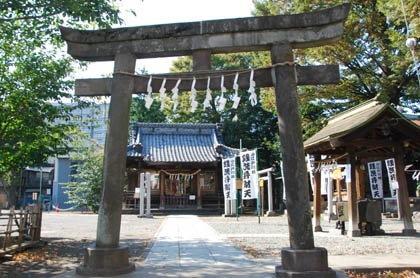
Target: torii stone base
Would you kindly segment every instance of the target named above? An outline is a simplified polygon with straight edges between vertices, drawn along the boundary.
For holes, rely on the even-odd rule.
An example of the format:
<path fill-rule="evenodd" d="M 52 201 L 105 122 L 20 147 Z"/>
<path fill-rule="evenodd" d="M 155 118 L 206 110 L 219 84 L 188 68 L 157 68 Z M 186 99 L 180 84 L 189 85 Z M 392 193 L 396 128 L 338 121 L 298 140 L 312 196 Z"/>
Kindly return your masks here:
<path fill-rule="evenodd" d="M 281 255 L 282 265 L 276 266 L 275 270 L 277 278 L 336 278 L 337 274 L 336 271 L 328 267 L 328 261 L 327 250 L 324 248 L 317 248 L 306 250 L 302 250 L 287 248 L 283 248 Z M 338 276 L 341 277 L 347 277 L 344 273 L 340 273 Z"/>
<path fill-rule="evenodd" d="M 85 258 L 84 263 L 80 266 L 76 268 L 76 274 L 84 276 L 114 276 L 129 273 L 135 270 L 135 265 L 129 262 L 129 251 L 128 247 L 108 248 L 99 248 L 92 246 L 85 249 Z"/>

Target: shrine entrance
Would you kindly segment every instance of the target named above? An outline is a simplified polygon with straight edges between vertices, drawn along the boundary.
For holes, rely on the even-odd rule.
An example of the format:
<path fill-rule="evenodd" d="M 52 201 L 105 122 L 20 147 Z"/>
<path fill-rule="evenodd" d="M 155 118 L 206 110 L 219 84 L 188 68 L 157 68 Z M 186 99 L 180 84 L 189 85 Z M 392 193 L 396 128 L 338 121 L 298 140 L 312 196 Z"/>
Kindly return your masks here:
<path fill-rule="evenodd" d="M 153 102 L 152 91 L 159 92 L 164 100 L 167 88 L 171 89 L 173 104 L 176 110 L 179 91 L 208 90 L 210 97 L 213 90 L 221 91 L 219 99 L 224 105 L 227 100 L 223 94 L 227 88 L 245 89 L 250 92 L 249 101 L 255 104 L 258 100 L 255 88 L 274 86 L 280 139 L 283 151 L 284 178 L 286 190 L 290 243 L 290 247 L 282 250 L 282 266 L 276 267 L 276 277 L 335 277 L 336 273 L 328 267 L 327 249 L 315 247 L 312 226 L 312 215 L 309 203 L 307 175 L 297 94 L 297 85 L 319 85 L 339 82 L 339 65 L 311 66 L 298 66 L 294 58 L 293 49 L 317 47 L 337 42 L 343 34 L 343 26 L 350 8 L 349 3 L 333 8 L 306 14 L 256 17 L 126 28 L 93 31 L 75 30 L 61 27 L 61 33 L 68 46 L 68 52 L 75 58 L 88 61 L 114 61 L 114 78 L 82 80 L 76 80 L 76 96 L 111 96 L 108 130 L 106 140 L 104 166 L 104 180 L 97 229 L 96 246 L 87 250 L 84 264 L 77 269 L 78 274 L 94 276 L 103 273 L 110 275 L 131 272 L 135 267 L 128 261 L 128 248 L 119 246 L 122 194 L 126 161 L 131 94 L 147 92 L 146 104 Z M 232 71 L 210 71 L 211 54 L 240 52 L 270 51 L 272 65 L 262 69 L 248 69 Z M 178 56 L 193 56 L 193 72 L 141 76 L 135 75 L 136 59 Z M 198 104 L 195 98 L 190 98 L 192 109 L 196 109 Z M 114 262 L 112 266 L 108 265 L 109 260 Z"/>
<path fill-rule="evenodd" d="M 198 191 L 197 188 L 198 185 L 197 180 L 197 174 L 194 175 L 185 173 L 181 173 L 177 174 L 165 175 L 164 180 L 163 188 L 164 192 L 164 202 L 165 208 L 192 208 L 197 206 L 197 200 L 196 196 Z"/>

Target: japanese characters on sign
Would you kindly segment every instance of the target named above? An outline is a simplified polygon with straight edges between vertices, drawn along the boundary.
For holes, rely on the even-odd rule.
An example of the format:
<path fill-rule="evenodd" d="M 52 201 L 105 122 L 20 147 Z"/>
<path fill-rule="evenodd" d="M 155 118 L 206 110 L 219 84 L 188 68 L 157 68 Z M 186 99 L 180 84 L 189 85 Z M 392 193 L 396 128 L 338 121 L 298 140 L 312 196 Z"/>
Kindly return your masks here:
<path fill-rule="evenodd" d="M 390 159 L 385 160 L 386 167 L 387 167 L 389 183 L 391 194 L 392 197 L 395 198 L 397 197 L 397 191 L 399 187 L 396 174 L 395 162 L 394 158 Z"/>
<path fill-rule="evenodd" d="M 243 172 L 242 196 L 243 199 L 254 199 L 258 198 L 258 180 L 257 163 L 257 159 L 256 150 L 248 151 L 240 153 L 241 164 Z"/>
<path fill-rule="evenodd" d="M 234 157 L 232 158 L 227 158 L 222 160 L 223 180 L 223 188 L 224 196 L 226 200 L 235 200 L 236 198 L 236 174 L 235 159 Z"/>
<path fill-rule="evenodd" d="M 381 161 L 374 161 L 376 162 L 372 162 L 368 163 L 369 179 L 371 187 L 372 197 L 374 199 L 378 199 L 383 198 L 383 191 L 382 172 L 382 168 Z"/>

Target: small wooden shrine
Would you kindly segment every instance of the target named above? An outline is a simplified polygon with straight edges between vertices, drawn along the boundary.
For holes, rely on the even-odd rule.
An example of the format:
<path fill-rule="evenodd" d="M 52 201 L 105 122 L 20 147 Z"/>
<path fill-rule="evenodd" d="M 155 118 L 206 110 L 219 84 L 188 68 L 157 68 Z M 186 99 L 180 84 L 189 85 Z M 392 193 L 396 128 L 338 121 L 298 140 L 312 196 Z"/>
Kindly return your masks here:
<path fill-rule="evenodd" d="M 351 165 L 351 181 L 347 186 L 349 221 L 349 230 L 352 236 L 360 235 L 358 224 L 359 217 L 357 206 L 357 201 L 365 198 L 365 184 L 370 182 L 364 180 L 365 163 L 394 158 L 397 179 L 399 186 L 397 195 L 399 216 L 404 221 L 404 228 L 403 233 L 410 234 L 415 233 L 412 221 L 412 215 L 409 205 L 409 200 L 406 176 L 404 170 L 404 156 L 407 151 L 420 150 L 420 127 L 408 119 L 392 106 L 372 99 L 329 119 L 327 126 L 303 143 L 306 152 L 315 156 L 315 168 L 331 162 Z M 314 201 L 315 232 L 320 230 L 320 172 L 315 172 Z M 324 158 L 320 159 L 322 154 Z"/>
<path fill-rule="evenodd" d="M 223 206 L 223 193 L 221 173 L 221 159 L 225 156 L 230 156 L 239 153 L 238 149 L 230 148 L 222 144 L 221 134 L 216 124 L 178 124 L 156 123 L 132 123 L 131 143 L 128 147 L 127 156 L 128 180 L 128 186 L 125 196 L 125 202 L 127 206 L 132 206 L 136 203 L 134 198 L 135 188 L 139 188 L 139 173 L 149 172 L 151 176 L 152 192 L 152 207 L 158 207 L 162 209 L 187 208 L 208 208 L 218 206 Z"/>

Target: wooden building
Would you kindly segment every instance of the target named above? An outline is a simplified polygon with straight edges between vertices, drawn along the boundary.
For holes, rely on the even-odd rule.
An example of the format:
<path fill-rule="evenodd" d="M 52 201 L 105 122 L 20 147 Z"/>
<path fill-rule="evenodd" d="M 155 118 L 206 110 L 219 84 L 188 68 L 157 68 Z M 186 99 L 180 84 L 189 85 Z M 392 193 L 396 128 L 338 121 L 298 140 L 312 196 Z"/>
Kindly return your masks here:
<path fill-rule="evenodd" d="M 315 169 L 324 163 L 335 162 L 339 164 L 351 164 L 351 183 L 347 184 L 349 219 L 349 230 L 352 236 L 360 235 L 358 224 L 359 217 L 357 207 L 357 201 L 365 198 L 365 186 L 369 186 L 369 181 L 364 179 L 365 164 L 369 162 L 394 158 L 396 166 L 396 172 L 399 186 L 398 191 L 398 209 L 400 218 L 404 223 L 404 233 L 409 234 L 415 232 L 412 221 L 412 215 L 409 205 L 408 187 L 404 167 L 404 158 L 406 153 L 415 150 L 420 150 L 420 127 L 405 117 L 391 105 L 373 99 L 330 118 L 326 127 L 304 142 L 305 152 L 315 156 Z M 320 223 L 320 172 L 315 172 L 314 201 L 315 230 L 321 230 Z M 321 160 L 321 155 L 325 155 L 327 157 Z"/>
<path fill-rule="evenodd" d="M 230 148 L 222 144 L 221 135 L 216 124 L 177 124 L 155 123 L 132 123 L 131 142 L 128 147 L 127 156 L 128 185 L 125 195 L 125 202 L 127 207 L 135 207 L 134 191 L 139 185 L 139 174 L 146 172 L 151 173 L 152 195 L 152 207 L 158 207 L 162 209 L 185 208 L 207 208 L 219 206 L 223 206 L 223 198 L 221 170 L 221 159 L 225 156 L 230 156 L 239 153 L 238 149 Z"/>

